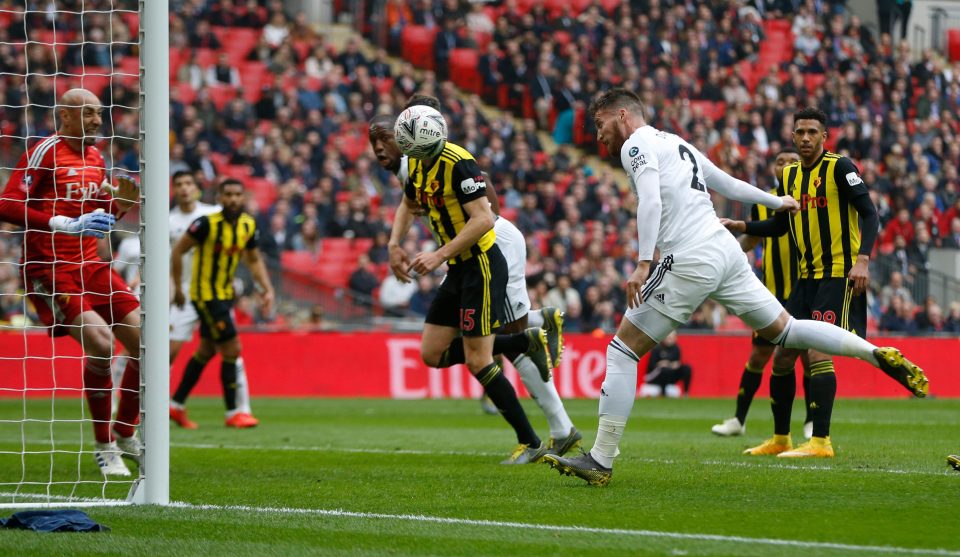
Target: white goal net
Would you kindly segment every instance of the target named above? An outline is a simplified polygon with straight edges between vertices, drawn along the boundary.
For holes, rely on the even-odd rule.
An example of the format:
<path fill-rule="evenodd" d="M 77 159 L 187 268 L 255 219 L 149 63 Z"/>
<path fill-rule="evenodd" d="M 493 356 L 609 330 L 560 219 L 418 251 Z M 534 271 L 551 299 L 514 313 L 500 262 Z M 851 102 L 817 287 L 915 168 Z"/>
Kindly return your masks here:
<path fill-rule="evenodd" d="M 144 474 L 128 438 L 140 420 L 140 314 L 134 296 L 139 296 L 142 222 L 139 202 L 124 213 L 111 198 L 111 189 L 123 174 L 141 182 L 141 3 L 136 0 L 18 0 L 0 3 L 0 175 L 0 357 L 0 506 L 23 506 L 120 502 L 128 500 Z M 97 239 L 91 222 L 75 220 L 98 210 L 119 214 L 112 231 Z M 88 90 L 102 106 L 97 127 L 95 103 L 75 90 Z M 123 469 L 102 465 L 124 452 Z M 43 226 L 42 214 L 52 215 L 61 222 Z M 133 288 L 129 293 L 114 273 Z"/>

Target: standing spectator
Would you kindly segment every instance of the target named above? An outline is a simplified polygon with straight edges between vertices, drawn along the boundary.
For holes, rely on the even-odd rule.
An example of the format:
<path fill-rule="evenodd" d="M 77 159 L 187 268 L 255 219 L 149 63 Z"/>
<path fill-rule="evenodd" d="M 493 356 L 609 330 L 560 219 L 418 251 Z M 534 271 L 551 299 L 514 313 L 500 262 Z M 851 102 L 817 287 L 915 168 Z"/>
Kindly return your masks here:
<path fill-rule="evenodd" d="M 438 80 L 443 81 L 447 79 L 449 75 L 449 62 L 450 54 L 452 50 L 461 46 L 461 42 L 457 33 L 457 20 L 450 17 L 444 19 L 442 30 L 436 36 L 434 40 L 435 70 Z"/>

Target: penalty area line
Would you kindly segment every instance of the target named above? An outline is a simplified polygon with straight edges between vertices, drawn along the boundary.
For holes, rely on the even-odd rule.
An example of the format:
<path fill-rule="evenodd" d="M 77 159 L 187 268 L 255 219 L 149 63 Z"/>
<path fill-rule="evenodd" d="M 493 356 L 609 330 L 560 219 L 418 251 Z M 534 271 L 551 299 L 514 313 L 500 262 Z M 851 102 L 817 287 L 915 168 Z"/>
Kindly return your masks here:
<path fill-rule="evenodd" d="M 359 512 L 336 509 L 320 509 L 201 504 L 181 502 L 170 502 L 170 507 L 195 510 L 237 511 L 235 512 L 319 516 L 376 520 L 390 520 L 426 523 L 555 532 L 598 534 L 614 536 L 657 538 L 786 547 L 912 555 L 922 555 L 960 557 L 960 550 L 914 548 L 893 546 L 879 546 L 749 537 L 712 534 L 576 526 L 553 525 L 517 522 L 482 520 L 421 515 Z"/>

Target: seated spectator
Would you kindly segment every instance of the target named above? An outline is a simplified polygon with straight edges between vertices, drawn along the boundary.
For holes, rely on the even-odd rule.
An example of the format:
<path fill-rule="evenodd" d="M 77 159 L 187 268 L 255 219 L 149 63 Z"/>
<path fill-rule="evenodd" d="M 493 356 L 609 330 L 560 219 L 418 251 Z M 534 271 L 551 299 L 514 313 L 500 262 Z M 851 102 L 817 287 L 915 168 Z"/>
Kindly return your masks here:
<path fill-rule="evenodd" d="M 294 251 L 304 251 L 315 254 L 319 253 L 321 249 L 321 242 L 322 238 L 320 232 L 318 220 L 312 218 L 304 220 L 298 233 L 292 238 L 290 243 Z"/>
<path fill-rule="evenodd" d="M 945 248 L 956 249 L 960 249 L 960 217 L 954 217 L 951 221 L 949 234 L 944 237 L 942 241 L 941 246 Z"/>
<path fill-rule="evenodd" d="M 683 387 L 682 392 L 683 396 L 689 396 L 692 372 L 690 366 L 683 363 L 680 348 L 677 344 L 677 334 L 674 330 L 657 346 L 650 352 L 646 374 L 641 389 L 641 396 L 651 396 L 647 393 L 658 393 L 652 396 L 664 396 L 675 398 L 681 396 L 681 391 L 677 384 L 681 383 Z"/>
<path fill-rule="evenodd" d="M 263 37 L 266 42 L 272 49 L 276 49 L 287 40 L 290 32 L 289 24 L 285 15 L 282 10 L 277 10 L 272 13 L 268 24 L 263 27 Z"/>
<path fill-rule="evenodd" d="M 912 305 L 914 303 L 911 293 L 904 285 L 904 278 L 902 273 L 898 271 L 893 271 L 888 279 L 887 283 L 880 289 L 880 303 L 882 308 L 888 308 L 893 297 L 898 296 L 904 301 L 908 302 Z"/>
<path fill-rule="evenodd" d="M 890 332 L 909 333 L 917 330 L 916 324 L 911 314 L 912 303 L 908 303 L 900 295 L 894 295 L 891 299 L 888 308 L 881 318 L 879 326 L 880 330 L 886 332 Z"/>
<path fill-rule="evenodd" d="M 402 282 L 389 272 L 380 286 L 379 295 L 379 302 L 387 316 L 401 317 L 405 316 L 409 308 L 411 299 L 418 288 L 418 283 L 413 281 L 406 282 Z"/>
<path fill-rule="evenodd" d="M 348 286 L 351 292 L 351 296 L 354 300 L 356 304 L 365 307 L 372 307 L 373 293 L 379 286 L 380 282 L 375 273 L 369 258 L 366 254 L 360 254 L 358 258 L 357 267 L 349 277 Z"/>
<path fill-rule="evenodd" d="M 417 285 L 417 289 L 410 298 L 409 306 L 409 310 L 416 315 L 425 316 L 432 302 L 436 295 L 436 286 L 432 275 L 421 275 L 416 279 Z"/>
<path fill-rule="evenodd" d="M 220 40 L 212 30 L 209 22 L 205 19 L 201 19 L 195 23 L 194 32 L 189 35 L 189 44 L 191 48 L 195 48 L 218 49 L 222 46 Z"/>
<path fill-rule="evenodd" d="M 368 255 L 371 261 L 375 264 L 381 264 L 389 262 L 389 251 L 388 247 L 389 237 L 389 233 L 385 230 L 379 230 L 374 237 L 374 243 L 368 252 Z"/>

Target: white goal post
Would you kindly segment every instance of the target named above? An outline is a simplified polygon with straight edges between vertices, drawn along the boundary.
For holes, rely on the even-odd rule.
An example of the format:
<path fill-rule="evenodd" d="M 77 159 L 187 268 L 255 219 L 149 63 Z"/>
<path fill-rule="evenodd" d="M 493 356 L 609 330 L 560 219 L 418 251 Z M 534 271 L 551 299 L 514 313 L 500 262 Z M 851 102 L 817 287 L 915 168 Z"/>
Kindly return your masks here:
<path fill-rule="evenodd" d="M 96 143 L 104 157 L 107 183 L 123 171 L 140 177 L 139 220 L 130 214 L 123 225 L 139 225 L 139 232 L 114 232 L 140 238 L 139 287 L 141 327 L 139 354 L 130 355 L 140 361 L 140 437 L 143 447 L 142 466 L 130 465 L 131 477 L 102 476 L 94 459 L 93 422 L 83 393 L 95 392 L 82 379 L 85 358 L 81 347 L 75 340 L 48 338 L 35 310 L 39 297 L 29 300 L 24 291 L 38 292 L 33 284 L 11 289 L 12 277 L 25 282 L 25 266 L 16 259 L 25 243 L 16 228 L 0 224 L 0 508 L 79 507 L 169 503 L 169 348 L 168 327 L 169 295 L 169 0 L 64 0 L 56 3 L 22 0 L 0 7 L 0 78 L 23 92 L 18 98 L 0 87 L 0 132 L 4 145 L 0 145 L 0 193 L 12 172 L 43 159 L 35 146 L 57 130 L 56 101 L 69 87 L 93 89 L 103 107 L 102 141 Z M 41 168 L 51 176 L 74 175 L 73 165 L 52 164 L 54 168 Z M 31 181 L 23 180 L 24 207 L 44 196 L 32 196 Z M 139 157 L 127 150 L 126 167 L 118 158 L 124 146 L 138 142 Z M 131 425 L 136 406 L 127 404 L 125 428 Z M 70 298 L 53 285 L 47 299 Z M 18 157 L 29 148 L 36 149 L 24 165 L 18 165 Z M 116 91 L 130 102 L 113 104 Z M 46 304 L 56 316 L 60 307 L 52 300 Z M 90 54 L 86 49 L 107 50 L 107 55 Z M 112 383 L 114 392 L 122 390 L 118 379 Z M 47 94 L 30 98 L 35 89 Z M 116 132 L 120 120 L 126 133 Z M 23 114 L 17 121 L 5 117 Z M 136 393 L 132 384 L 125 392 Z"/>

